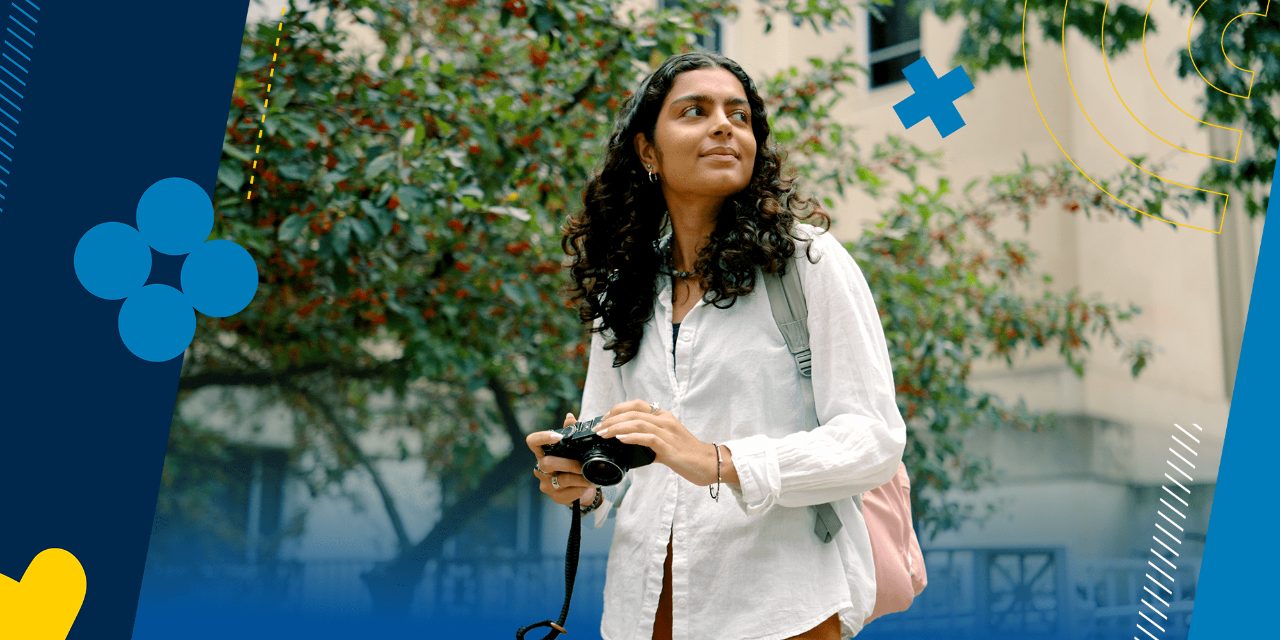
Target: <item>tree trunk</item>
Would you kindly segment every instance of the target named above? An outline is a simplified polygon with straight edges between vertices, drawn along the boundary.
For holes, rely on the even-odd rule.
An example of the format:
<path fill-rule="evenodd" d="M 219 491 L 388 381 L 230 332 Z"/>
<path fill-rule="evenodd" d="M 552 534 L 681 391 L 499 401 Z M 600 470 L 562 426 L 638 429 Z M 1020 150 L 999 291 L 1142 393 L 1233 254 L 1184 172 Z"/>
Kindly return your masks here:
<path fill-rule="evenodd" d="M 490 499 L 521 478 L 521 470 L 532 467 L 531 454 L 523 448 L 514 448 L 500 461 L 488 470 L 477 486 L 458 498 L 451 506 L 445 509 L 437 523 L 427 535 L 413 546 L 403 550 L 394 557 L 376 566 L 361 577 L 373 598 L 374 609 L 378 614 L 408 614 L 416 590 L 423 577 L 426 563 L 440 556 L 445 541 L 462 531 L 469 522 L 486 507 Z"/>
<path fill-rule="evenodd" d="M 477 485 L 444 509 L 437 523 L 425 537 L 411 547 L 402 547 L 395 557 L 377 565 L 361 577 L 372 596 L 374 611 L 381 614 L 405 615 L 409 612 L 418 586 L 422 581 L 427 563 L 440 557 L 445 541 L 463 531 L 467 524 L 488 505 L 489 501 L 521 478 L 524 471 L 532 468 L 534 462 L 524 442 L 524 431 L 519 425 L 509 393 L 498 378 L 490 378 L 487 385 L 494 395 L 505 430 L 513 446 L 507 455 L 487 470 Z M 557 404 L 550 423 L 558 425 L 566 407 Z"/>

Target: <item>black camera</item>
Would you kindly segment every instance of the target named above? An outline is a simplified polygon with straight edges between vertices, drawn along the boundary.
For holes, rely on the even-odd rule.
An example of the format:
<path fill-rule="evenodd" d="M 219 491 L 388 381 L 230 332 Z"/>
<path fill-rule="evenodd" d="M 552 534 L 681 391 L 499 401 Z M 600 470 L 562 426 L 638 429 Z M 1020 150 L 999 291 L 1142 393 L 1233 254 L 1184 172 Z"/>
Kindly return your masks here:
<path fill-rule="evenodd" d="M 591 430 L 604 419 L 603 415 L 587 421 L 582 421 L 554 431 L 564 436 L 558 443 L 542 446 L 545 455 L 567 458 L 581 462 L 583 477 L 598 486 L 608 486 L 618 484 L 628 470 L 650 464 L 655 460 L 655 454 L 649 447 L 624 443 L 614 438 L 602 438 Z"/>

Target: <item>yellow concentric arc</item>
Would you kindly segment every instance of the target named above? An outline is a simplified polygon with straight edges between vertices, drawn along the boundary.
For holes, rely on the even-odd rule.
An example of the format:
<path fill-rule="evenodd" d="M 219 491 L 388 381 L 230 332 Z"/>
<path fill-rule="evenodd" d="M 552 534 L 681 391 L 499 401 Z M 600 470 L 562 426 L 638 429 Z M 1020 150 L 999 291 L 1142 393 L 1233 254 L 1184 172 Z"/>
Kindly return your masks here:
<path fill-rule="evenodd" d="M 1232 67 L 1249 74 L 1248 90 L 1244 96 L 1220 88 L 1204 76 L 1195 60 L 1191 47 L 1192 39 L 1192 33 L 1196 19 L 1199 13 L 1210 0 L 1203 0 L 1194 13 L 1187 30 L 1187 50 L 1190 61 L 1197 74 L 1210 86 L 1221 93 L 1235 97 L 1246 99 L 1250 97 L 1253 84 L 1256 77 L 1255 71 L 1240 67 L 1233 62 L 1227 54 L 1225 48 L 1225 37 L 1227 30 L 1234 21 L 1245 16 L 1254 16 L 1265 17 L 1269 12 L 1269 0 L 1268 0 L 1263 13 L 1251 12 L 1238 14 L 1224 25 L 1220 40 L 1220 47 L 1224 57 Z"/>
<path fill-rule="evenodd" d="M 1118 88 L 1109 65 L 1109 57 L 1106 46 L 1106 18 L 1109 11 L 1110 0 L 1106 0 L 1102 17 L 1101 34 L 1101 50 L 1105 72 L 1116 96 L 1128 114 L 1149 134 L 1169 146 L 1185 153 L 1211 159 L 1233 163 L 1237 161 L 1240 145 L 1243 138 L 1242 130 L 1209 123 L 1194 117 L 1174 105 L 1179 111 L 1208 126 L 1234 132 L 1237 138 L 1236 153 L 1231 159 L 1188 149 L 1165 138 L 1152 129 L 1137 116 L 1127 103 Z M 1148 60 L 1147 69 L 1163 96 L 1163 91 L 1151 70 L 1146 49 L 1146 39 L 1147 25 L 1151 7 L 1154 0 L 1150 0 L 1143 20 L 1142 43 L 1144 58 Z M 1166 100 L 1170 99 L 1165 95 Z"/>
<path fill-rule="evenodd" d="M 1086 179 L 1103 193 L 1121 205 L 1137 213 L 1174 225 L 1217 234 L 1221 233 L 1229 198 L 1228 194 L 1192 186 L 1173 181 L 1153 173 L 1138 165 L 1121 152 L 1103 135 L 1084 108 L 1073 83 L 1066 53 L 1066 16 L 1069 5 L 1069 0 L 1064 1 L 1062 28 L 1062 41 L 1063 61 L 1069 86 L 1077 103 L 1089 124 L 1108 147 L 1141 171 L 1166 183 L 1211 194 L 1224 196 L 1223 206 L 1217 229 L 1213 229 L 1176 221 L 1151 213 L 1127 203 L 1112 193 L 1086 172 L 1065 148 L 1050 125 L 1039 102 L 1031 80 L 1027 50 L 1026 28 L 1029 0 L 1024 0 L 1023 17 L 1021 28 L 1022 49 L 1025 73 L 1030 94 L 1038 115 L 1055 144 L 1067 159 Z M 1144 22 L 1144 45 L 1145 43 L 1145 20 Z"/>
<path fill-rule="evenodd" d="M 1178 111 L 1189 118 L 1207 126 L 1236 133 L 1236 141 L 1235 152 L 1230 162 L 1234 162 L 1238 159 L 1240 147 L 1243 140 L 1243 131 L 1233 128 L 1208 122 L 1196 116 L 1184 109 L 1166 93 L 1156 76 L 1151 66 L 1146 37 L 1147 33 L 1147 25 L 1150 14 L 1150 10 L 1154 0 L 1149 0 L 1147 12 L 1144 16 L 1144 20 L 1141 40 L 1144 62 L 1150 78 L 1161 95 L 1166 101 Z"/>

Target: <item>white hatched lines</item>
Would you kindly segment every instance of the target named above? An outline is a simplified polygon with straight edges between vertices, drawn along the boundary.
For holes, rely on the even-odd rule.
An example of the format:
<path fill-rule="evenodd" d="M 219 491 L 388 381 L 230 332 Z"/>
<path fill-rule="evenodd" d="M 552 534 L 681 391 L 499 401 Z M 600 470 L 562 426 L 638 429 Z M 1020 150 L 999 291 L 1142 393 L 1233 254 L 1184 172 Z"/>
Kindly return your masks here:
<path fill-rule="evenodd" d="M 20 105 L 24 99 L 33 51 L 40 7 L 30 0 L 13 0 L 9 5 L 10 10 L 4 23 L 3 45 L 0 49 L 0 127 L 0 212 L 4 212 L 3 204 L 14 159 L 10 154 L 16 150 L 17 127 L 22 109 Z"/>
<path fill-rule="evenodd" d="M 1178 549 L 1182 544 L 1191 490 L 1177 478 L 1184 478 L 1187 483 L 1193 483 L 1193 478 L 1189 471 L 1197 470 L 1194 461 L 1199 455 L 1192 443 L 1199 445 L 1201 440 L 1189 430 L 1175 423 L 1178 433 L 1170 435 L 1173 445 L 1167 449 L 1172 456 L 1166 459 L 1166 464 L 1177 476 L 1164 472 L 1164 478 L 1170 482 L 1161 485 L 1164 494 L 1159 497 L 1160 505 L 1154 525 L 1156 531 L 1151 538 L 1154 543 L 1149 549 L 1151 556 L 1147 561 L 1148 570 L 1145 575 L 1150 584 L 1144 584 L 1138 614 L 1141 619 L 1135 626 L 1143 635 L 1133 635 L 1134 640 L 1161 640 L 1157 634 L 1164 634 L 1169 620 L 1167 613 L 1172 599 L 1176 599 L 1173 590 L 1176 580 L 1173 574 L 1178 569 L 1177 562 L 1181 555 Z M 1195 433 L 1203 432 L 1199 425 L 1192 424 Z"/>

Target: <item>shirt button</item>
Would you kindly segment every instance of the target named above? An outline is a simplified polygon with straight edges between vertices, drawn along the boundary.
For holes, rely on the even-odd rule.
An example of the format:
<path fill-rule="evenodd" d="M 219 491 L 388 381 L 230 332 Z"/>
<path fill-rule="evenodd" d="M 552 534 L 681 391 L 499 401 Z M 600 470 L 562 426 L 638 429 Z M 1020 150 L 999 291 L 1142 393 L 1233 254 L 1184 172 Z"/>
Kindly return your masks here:
<path fill-rule="evenodd" d="M 685 333 L 681 334 L 680 339 L 682 342 L 686 342 L 690 341 L 691 337 L 690 333 Z"/>

